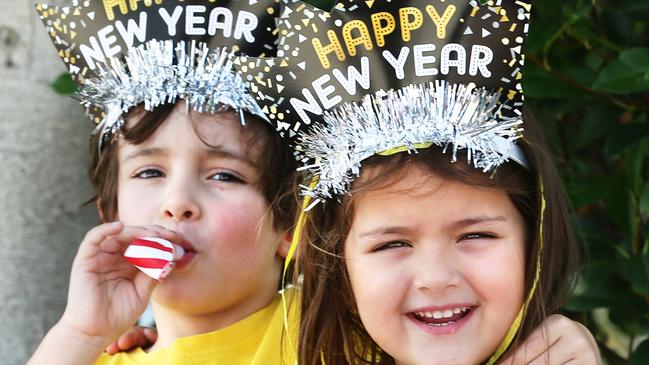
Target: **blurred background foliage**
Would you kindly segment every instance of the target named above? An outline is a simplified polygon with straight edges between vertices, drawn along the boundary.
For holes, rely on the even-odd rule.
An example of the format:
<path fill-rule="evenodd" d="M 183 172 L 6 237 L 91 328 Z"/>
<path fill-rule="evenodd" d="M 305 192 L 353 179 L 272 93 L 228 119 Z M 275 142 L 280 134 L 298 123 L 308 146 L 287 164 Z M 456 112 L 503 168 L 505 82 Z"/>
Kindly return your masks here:
<path fill-rule="evenodd" d="M 649 119 L 649 0 L 598 1 L 594 0 L 533 0 L 533 15 L 526 53 L 524 88 L 529 106 L 543 127 L 557 157 L 564 181 L 576 213 L 574 225 L 581 237 L 586 254 L 580 283 L 572 300 L 566 307 L 567 314 L 585 324 L 597 338 L 603 358 L 610 364 L 649 364 L 649 212 Z"/>
<path fill-rule="evenodd" d="M 528 105 L 544 128 L 559 163 L 563 178 L 576 213 L 574 225 L 582 239 L 585 255 L 581 279 L 573 299 L 565 308 L 566 314 L 586 325 L 596 337 L 605 363 L 614 364 L 649 365 L 649 63 L 649 0 L 539 0 L 533 2 L 533 15 L 527 47 L 524 86 Z M 51 84 L 58 92 L 66 94 L 74 91 L 74 85 L 67 75 L 63 75 Z M 306 0 L 324 9 L 331 9 L 333 0 Z"/>

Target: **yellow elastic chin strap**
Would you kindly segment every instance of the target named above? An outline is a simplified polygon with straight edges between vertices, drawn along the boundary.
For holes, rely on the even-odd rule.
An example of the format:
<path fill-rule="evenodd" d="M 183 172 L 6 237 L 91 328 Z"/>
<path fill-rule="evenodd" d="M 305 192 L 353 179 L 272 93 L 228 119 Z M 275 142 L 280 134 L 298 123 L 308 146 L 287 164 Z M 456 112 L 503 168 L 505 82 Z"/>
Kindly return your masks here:
<path fill-rule="evenodd" d="M 288 252 L 285 258 L 284 266 L 282 274 L 280 295 L 282 300 L 283 309 L 284 325 L 285 330 L 289 344 L 289 346 L 295 353 L 296 365 L 297 363 L 297 348 L 291 336 L 293 331 L 289 328 L 288 307 L 285 294 L 286 276 L 290 262 L 295 255 L 305 224 L 307 211 L 306 210 L 310 204 L 313 197 L 305 195 L 300 212 L 291 240 L 291 244 Z M 316 175 L 311 181 L 308 188 L 312 189 L 316 186 L 319 179 Z"/>
<path fill-rule="evenodd" d="M 534 281 L 523 306 L 522 306 L 509 329 L 505 337 L 493 355 L 489 359 L 485 365 L 493 365 L 508 348 L 520 328 L 523 319 L 526 313 L 527 308 L 535 292 L 540 275 L 541 267 L 541 253 L 543 249 L 543 236 L 544 214 L 546 207 L 546 203 L 544 195 L 544 187 L 541 179 L 539 177 L 539 182 L 541 198 L 539 234 L 539 248 L 537 254 L 536 269 Z"/>
<path fill-rule="evenodd" d="M 412 150 L 413 149 L 406 146 L 399 146 L 401 147 L 397 147 L 393 148 L 377 153 L 377 155 L 386 156 L 394 155 L 395 154 L 400 152 L 404 152 Z M 418 143 L 413 145 L 414 149 L 424 149 L 428 148 L 433 145 L 431 144 L 433 143 Z"/>

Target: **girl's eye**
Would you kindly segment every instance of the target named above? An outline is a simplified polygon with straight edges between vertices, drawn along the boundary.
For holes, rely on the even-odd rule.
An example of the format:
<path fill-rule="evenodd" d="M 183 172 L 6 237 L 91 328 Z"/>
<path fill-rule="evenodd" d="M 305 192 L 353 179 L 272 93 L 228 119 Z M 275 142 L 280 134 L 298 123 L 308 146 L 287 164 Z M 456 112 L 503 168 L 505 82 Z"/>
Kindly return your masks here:
<path fill-rule="evenodd" d="M 210 176 L 211 181 L 212 180 L 228 182 L 243 183 L 244 181 L 243 179 L 231 173 L 225 172 L 219 172 Z"/>
<path fill-rule="evenodd" d="M 164 177 L 164 173 L 157 169 L 149 168 L 138 172 L 134 175 L 135 178 L 148 179 L 162 177 Z"/>
<path fill-rule="evenodd" d="M 408 247 L 412 246 L 408 243 L 404 241 L 394 240 L 396 241 L 392 241 L 379 245 L 374 248 L 373 252 L 376 252 L 386 250 L 400 248 L 404 247 Z"/>
<path fill-rule="evenodd" d="M 480 232 L 473 232 L 466 234 L 461 237 L 461 240 L 466 240 L 485 239 L 496 238 L 496 235 L 490 233 Z"/>

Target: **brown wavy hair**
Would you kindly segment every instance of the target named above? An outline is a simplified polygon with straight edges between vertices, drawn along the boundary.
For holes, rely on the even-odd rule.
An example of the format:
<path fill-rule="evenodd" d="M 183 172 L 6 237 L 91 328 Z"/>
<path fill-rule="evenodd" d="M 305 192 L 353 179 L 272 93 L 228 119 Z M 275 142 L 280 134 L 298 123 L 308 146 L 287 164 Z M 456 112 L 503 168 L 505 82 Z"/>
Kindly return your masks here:
<path fill-rule="evenodd" d="M 350 192 L 341 202 L 330 201 L 316 206 L 307 214 L 296 272 L 302 273 L 301 323 L 298 356 L 300 365 L 315 365 L 324 362 L 328 365 L 355 364 L 388 365 L 396 362 L 374 342 L 365 329 L 359 317 L 345 264 L 344 243 L 351 227 L 355 201 L 361 193 L 387 186 L 401 178 L 409 166 L 415 165 L 437 176 L 475 186 L 489 187 L 504 190 L 524 219 L 527 227 L 525 262 L 525 294 L 530 292 L 534 279 L 539 248 L 542 242 L 540 279 L 520 329 L 511 348 L 516 346 L 538 326 L 548 314 L 555 312 L 567 301 L 574 287 L 578 259 L 577 246 L 570 224 L 571 210 L 557 170 L 549 154 L 549 149 L 537 125 L 526 111 L 524 115 L 525 125 L 524 138 L 518 142 L 529 162 L 529 170 L 512 162 L 501 165 L 491 176 L 472 167 L 459 156 L 457 162 L 451 164 L 449 155 L 434 147 L 420 150 L 415 154 L 399 153 L 389 156 L 374 156 L 362 162 L 364 167 L 375 166 L 380 167 L 379 172 L 354 183 Z M 546 209 L 542 220 L 540 216 L 542 198 L 546 200 Z M 539 229 L 543 222 L 543 238 L 539 237 Z M 545 192 L 541 196 L 541 183 Z"/>

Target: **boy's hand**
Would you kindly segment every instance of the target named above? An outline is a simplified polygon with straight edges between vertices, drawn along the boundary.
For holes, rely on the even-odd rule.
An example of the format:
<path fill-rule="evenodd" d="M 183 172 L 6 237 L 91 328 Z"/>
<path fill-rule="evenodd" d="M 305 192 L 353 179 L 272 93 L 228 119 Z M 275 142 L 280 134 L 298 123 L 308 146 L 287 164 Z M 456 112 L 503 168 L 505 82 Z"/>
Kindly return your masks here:
<path fill-rule="evenodd" d="M 152 291 L 157 283 L 126 261 L 123 257 L 123 252 L 133 240 L 139 237 L 156 236 L 178 243 L 183 239 L 179 234 L 159 226 L 133 227 L 117 222 L 101 225 L 90 230 L 86 235 L 73 262 L 66 310 L 57 325 L 68 327 L 86 336 L 105 339 L 105 346 L 127 330 L 145 309 Z"/>
<path fill-rule="evenodd" d="M 105 349 L 106 354 L 113 355 L 119 352 L 128 351 L 135 348 L 147 348 L 153 345 L 157 339 L 157 329 L 137 326 L 130 329 Z"/>
<path fill-rule="evenodd" d="M 504 365 L 557 365 L 561 364 L 590 365 L 602 364 L 597 345 L 593 337 L 586 327 L 561 315 L 556 314 L 549 317 L 527 338 L 523 344 L 499 364 Z"/>

